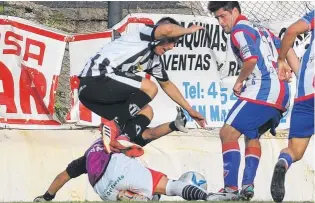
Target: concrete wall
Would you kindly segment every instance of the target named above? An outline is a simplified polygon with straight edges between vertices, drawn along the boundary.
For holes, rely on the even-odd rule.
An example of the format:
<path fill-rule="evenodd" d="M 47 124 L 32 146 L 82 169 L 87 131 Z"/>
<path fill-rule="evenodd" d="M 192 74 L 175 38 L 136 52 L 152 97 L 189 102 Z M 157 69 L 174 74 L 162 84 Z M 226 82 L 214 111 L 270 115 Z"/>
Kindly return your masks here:
<path fill-rule="evenodd" d="M 67 164 L 74 159 L 80 157 L 94 140 L 99 136 L 99 132 L 95 130 L 74 130 L 70 131 L 60 130 L 52 131 L 36 130 L 32 131 L 16 130 L 0 130 L 0 201 L 32 201 L 35 197 L 44 193 L 57 174 L 66 168 Z M 186 134 L 173 134 L 156 141 L 149 145 L 145 149 L 145 154 L 141 159 L 142 162 L 154 169 L 159 170 L 165 173 L 171 178 L 176 178 L 186 171 L 191 170 L 198 171 L 207 177 L 209 191 L 217 191 L 222 185 L 222 163 L 220 142 L 217 136 L 211 135 L 207 131 L 193 130 Z M 296 201 L 310 201 L 314 199 L 314 141 L 312 140 L 302 161 L 292 165 L 287 175 L 287 194 L 285 200 Z M 287 140 L 283 138 L 279 139 L 273 139 L 267 138 L 262 140 L 262 145 L 263 151 L 260 166 L 257 173 L 255 196 L 255 200 L 271 200 L 269 189 L 273 168 L 276 162 L 279 151 L 286 146 Z M 58 194 L 54 200 L 61 201 L 69 200 L 73 201 L 80 200 L 101 200 L 94 193 L 88 182 L 86 174 L 74 180 L 71 180 Z M 240 172 L 242 173 L 244 166 L 244 161 L 242 161 Z M 242 151 L 245 149 L 241 139 L 240 143 Z"/>

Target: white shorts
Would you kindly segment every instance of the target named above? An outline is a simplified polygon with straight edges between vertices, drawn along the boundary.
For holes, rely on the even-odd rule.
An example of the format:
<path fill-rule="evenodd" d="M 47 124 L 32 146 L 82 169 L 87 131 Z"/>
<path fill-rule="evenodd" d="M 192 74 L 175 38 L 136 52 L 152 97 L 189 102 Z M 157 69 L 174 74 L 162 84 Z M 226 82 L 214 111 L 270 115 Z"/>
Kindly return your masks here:
<path fill-rule="evenodd" d="M 157 184 L 161 178 L 164 174 L 152 170 L 143 166 L 138 160 L 128 157 L 123 154 L 113 154 L 105 172 L 101 179 L 98 181 L 94 187 L 94 191 L 99 195 L 101 199 L 105 201 L 107 200 L 116 201 L 119 191 L 124 190 L 128 190 L 138 194 L 140 194 L 150 199 L 152 198 L 153 192 Z"/>

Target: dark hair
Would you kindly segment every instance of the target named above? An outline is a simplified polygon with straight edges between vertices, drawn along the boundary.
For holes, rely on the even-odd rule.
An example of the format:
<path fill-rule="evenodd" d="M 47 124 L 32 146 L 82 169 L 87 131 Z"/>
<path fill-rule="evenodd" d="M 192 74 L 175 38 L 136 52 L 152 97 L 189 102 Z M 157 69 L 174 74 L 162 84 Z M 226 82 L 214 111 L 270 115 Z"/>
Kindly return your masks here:
<path fill-rule="evenodd" d="M 208 10 L 212 13 L 216 12 L 217 11 L 222 8 L 223 8 L 224 11 L 230 11 L 234 8 L 237 8 L 239 12 L 240 13 L 241 13 L 241 9 L 238 1 L 210 1 L 208 4 Z"/>
<path fill-rule="evenodd" d="M 170 17 L 164 17 L 160 19 L 157 23 L 158 24 L 175 24 L 180 26 L 179 22 L 174 19 Z"/>

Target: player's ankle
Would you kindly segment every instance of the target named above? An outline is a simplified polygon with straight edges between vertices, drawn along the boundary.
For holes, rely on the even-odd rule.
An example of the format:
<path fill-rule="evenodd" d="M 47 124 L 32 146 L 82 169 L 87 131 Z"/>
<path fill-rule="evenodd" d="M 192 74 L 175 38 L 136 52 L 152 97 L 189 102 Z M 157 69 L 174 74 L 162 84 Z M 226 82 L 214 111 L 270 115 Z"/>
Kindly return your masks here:
<path fill-rule="evenodd" d="M 50 201 L 54 199 L 55 198 L 55 194 L 51 195 L 47 190 L 46 192 L 43 196 L 43 197 L 45 200 Z"/>
<path fill-rule="evenodd" d="M 223 189 L 227 192 L 229 193 L 233 193 L 237 191 L 238 191 L 238 187 L 236 186 L 227 186 Z"/>
<path fill-rule="evenodd" d="M 172 131 L 179 131 L 175 124 L 175 121 L 171 121 L 173 122 L 170 122 L 169 127 Z"/>

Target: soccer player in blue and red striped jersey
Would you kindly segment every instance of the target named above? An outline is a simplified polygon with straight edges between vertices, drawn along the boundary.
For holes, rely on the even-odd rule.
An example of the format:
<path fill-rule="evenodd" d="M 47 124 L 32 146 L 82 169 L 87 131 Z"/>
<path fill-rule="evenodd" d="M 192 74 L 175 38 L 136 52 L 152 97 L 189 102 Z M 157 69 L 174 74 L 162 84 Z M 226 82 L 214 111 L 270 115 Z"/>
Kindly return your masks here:
<path fill-rule="evenodd" d="M 314 133 L 314 107 L 315 83 L 314 62 L 315 58 L 314 47 L 314 10 L 304 16 L 304 17 L 293 24 L 288 28 L 282 40 L 280 52 L 278 60 L 279 68 L 279 78 L 283 80 L 288 80 L 291 75 L 291 68 L 297 77 L 297 83 L 295 100 L 291 116 L 288 147 L 282 150 L 279 156 L 279 159 L 275 167 L 271 185 L 271 194 L 275 202 L 280 202 L 283 200 L 285 193 L 285 187 L 284 185 L 286 172 L 292 163 L 300 160 L 303 156 L 311 137 Z M 311 38 L 310 43 L 302 59 L 300 66 L 292 65 L 288 66 L 284 60 L 290 48 L 298 35 L 306 32 L 310 31 Z"/>
<path fill-rule="evenodd" d="M 281 40 L 273 35 L 269 30 L 264 27 L 249 21 L 245 16 L 241 14 L 241 9 L 238 1 L 209 1 L 208 10 L 215 15 L 224 32 L 230 34 L 231 45 L 234 54 L 241 68 L 241 70 L 233 88 L 234 94 L 239 98 L 230 111 L 220 132 L 222 147 L 224 173 L 224 188 L 220 191 L 226 195 L 214 195 L 212 200 L 232 200 L 241 199 L 250 200 L 254 194 L 254 181 L 261 154 L 261 148 L 259 138 L 262 135 L 259 132 L 260 127 L 267 124 L 275 135 L 274 128 L 278 125 L 283 113 L 288 109 L 290 97 L 288 83 L 284 81 L 279 80 L 277 62 L 280 45 Z M 245 137 L 246 148 L 245 151 L 245 166 L 242 183 L 241 195 L 238 194 L 238 175 L 241 157 L 238 139 L 243 134 Z M 294 51 L 290 49 L 289 57 Z"/>

